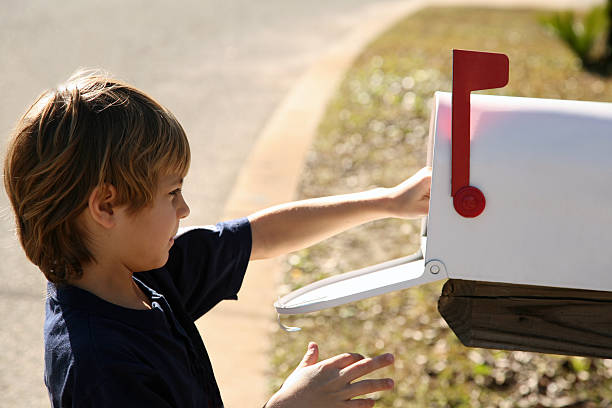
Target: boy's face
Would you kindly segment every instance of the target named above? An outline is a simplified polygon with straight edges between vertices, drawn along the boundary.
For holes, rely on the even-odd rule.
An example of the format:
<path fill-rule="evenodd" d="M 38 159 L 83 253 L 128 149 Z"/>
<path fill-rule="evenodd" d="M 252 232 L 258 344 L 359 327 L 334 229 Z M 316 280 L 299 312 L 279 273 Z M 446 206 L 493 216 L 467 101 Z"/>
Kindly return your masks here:
<path fill-rule="evenodd" d="M 185 218 L 189 213 L 189 208 L 183 198 L 181 190 L 183 180 L 177 176 L 162 176 L 159 181 L 156 195 L 152 204 L 143 208 L 135 214 L 129 215 L 124 208 L 117 209 L 117 230 L 115 247 L 121 258 L 121 263 L 134 272 L 145 271 L 161 267 L 167 262 L 169 250 L 174 242 L 173 238 L 177 233 L 180 219 Z"/>

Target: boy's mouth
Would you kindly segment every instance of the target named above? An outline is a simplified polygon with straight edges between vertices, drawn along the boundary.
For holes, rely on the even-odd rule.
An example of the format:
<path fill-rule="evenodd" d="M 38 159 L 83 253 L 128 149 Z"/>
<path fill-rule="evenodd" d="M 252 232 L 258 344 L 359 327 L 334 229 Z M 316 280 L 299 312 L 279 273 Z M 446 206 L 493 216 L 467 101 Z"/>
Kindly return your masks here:
<path fill-rule="evenodd" d="M 170 238 L 169 237 L 169 242 L 174 242 L 174 239 L 178 233 L 179 228 L 178 224 L 177 227 L 176 227 L 174 232 Z"/>

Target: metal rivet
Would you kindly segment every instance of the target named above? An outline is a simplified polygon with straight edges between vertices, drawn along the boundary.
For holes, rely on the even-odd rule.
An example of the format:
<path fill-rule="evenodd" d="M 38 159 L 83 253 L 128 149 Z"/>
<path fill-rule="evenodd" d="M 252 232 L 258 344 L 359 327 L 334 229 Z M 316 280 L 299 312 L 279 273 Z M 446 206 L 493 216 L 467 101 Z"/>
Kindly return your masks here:
<path fill-rule="evenodd" d="M 433 274 L 438 274 L 440 271 L 440 267 L 437 265 L 432 265 L 430 268 L 430 272 Z"/>
<path fill-rule="evenodd" d="M 473 211 L 477 206 L 478 205 L 476 197 L 472 196 L 473 195 L 468 195 L 463 198 L 462 204 L 465 209 L 469 211 Z"/>

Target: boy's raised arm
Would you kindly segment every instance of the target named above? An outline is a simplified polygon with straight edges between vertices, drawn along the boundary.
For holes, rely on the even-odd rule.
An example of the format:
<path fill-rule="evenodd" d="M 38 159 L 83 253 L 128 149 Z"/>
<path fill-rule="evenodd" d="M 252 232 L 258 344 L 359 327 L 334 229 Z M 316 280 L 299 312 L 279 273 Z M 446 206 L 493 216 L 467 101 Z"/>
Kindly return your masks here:
<path fill-rule="evenodd" d="M 425 167 L 397 186 L 390 188 L 379 188 L 357 193 L 311 199 L 283 204 L 265 209 L 249 216 L 252 232 L 252 243 L 251 260 L 269 258 L 284 254 L 304 248 L 355 226 L 378 219 L 390 217 L 415 218 L 428 213 L 431 176 L 431 167 Z"/>

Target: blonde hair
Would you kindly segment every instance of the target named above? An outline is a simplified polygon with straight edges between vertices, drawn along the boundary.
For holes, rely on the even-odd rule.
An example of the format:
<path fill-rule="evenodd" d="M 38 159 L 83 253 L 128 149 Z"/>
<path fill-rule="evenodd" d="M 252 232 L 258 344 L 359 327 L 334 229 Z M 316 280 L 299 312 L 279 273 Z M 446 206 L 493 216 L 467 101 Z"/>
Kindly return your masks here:
<path fill-rule="evenodd" d="M 19 121 L 9 143 L 4 165 L 4 179 L 5 187 L 16 216 L 17 234 L 28 258 L 39 267 L 49 281 L 62 284 L 82 276 L 82 265 L 94 259 L 77 224 L 77 217 L 87 206 L 88 199 L 94 188 L 112 184 L 117 190 L 117 205 L 126 205 L 129 212 L 134 213 L 151 203 L 155 195 L 158 178 L 166 174 L 186 175 L 190 162 L 190 149 L 184 130 L 172 113 L 141 91 L 98 71 L 78 71 L 55 90 L 46 91 L 36 100 Z"/>

